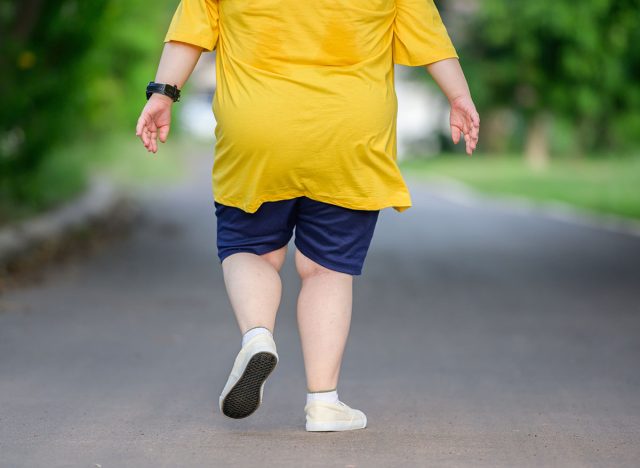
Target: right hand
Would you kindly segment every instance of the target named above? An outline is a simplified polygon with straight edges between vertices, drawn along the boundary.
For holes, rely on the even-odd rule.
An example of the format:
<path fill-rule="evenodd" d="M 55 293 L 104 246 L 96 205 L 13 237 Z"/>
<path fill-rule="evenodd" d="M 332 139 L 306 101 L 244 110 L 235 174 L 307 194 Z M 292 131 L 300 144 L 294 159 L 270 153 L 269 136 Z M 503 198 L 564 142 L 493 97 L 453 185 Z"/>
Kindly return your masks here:
<path fill-rule="evenodd" d="M 137 123 L 136 130 L 136 136 L 140 137 L 146 149 L 152 153 L 156 153 L 158 148 L 157 140 L 159 138 L 162 143 L 166 142 L 169 133 L 171 117 L 171 107 L 174 101 L 167 96 L 156 93 L 154 93 L 150 98 L 142 111 Z"/>
<path fill-rule="evenodd" d="M 466 143 L 466 152 L 470 157 L 476 148 L 478 142 L 480 125 L 480 117 L 469 94 L 458 97 L 451 101 L 450 122 L 452 139 L 455 145 L 460 141 L 462 135 L 464 135 L 464 139 Z"/>

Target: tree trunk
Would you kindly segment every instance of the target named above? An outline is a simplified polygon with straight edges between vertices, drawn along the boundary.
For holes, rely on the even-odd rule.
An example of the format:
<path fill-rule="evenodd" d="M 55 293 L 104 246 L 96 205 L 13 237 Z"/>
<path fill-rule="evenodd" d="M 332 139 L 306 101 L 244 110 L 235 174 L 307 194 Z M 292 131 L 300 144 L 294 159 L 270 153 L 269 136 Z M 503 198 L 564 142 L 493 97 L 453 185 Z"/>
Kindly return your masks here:
<path fill-rule="evenodd" d="M 525 158 L 528 166 L 532 169 L 538 171 L 546 169 L 549 163 L 549 140 L 550 116 L 544 112 L 537 112 L 533 117 L 527 129 L 525 148 Z"/>
<path fill-rule="evenodd" d="M 513 132 L 514 128 L 514 119 L 512 110 L 505 108 L 499 108 L 487 111 L 483 121 L 484 130 L 483 137 L 483 151 L 494 154 L 503 154 L 509 151 L 510 136 Z"/>
<path fill-rule="evenodd" d="M 13 37 L 20 41 L 26 41 L 33 30 L 40 16 L 40 14 L 43 4 L 43 0 L 21 0 L 15 14 L 15 22 L 13 25 Z"/>

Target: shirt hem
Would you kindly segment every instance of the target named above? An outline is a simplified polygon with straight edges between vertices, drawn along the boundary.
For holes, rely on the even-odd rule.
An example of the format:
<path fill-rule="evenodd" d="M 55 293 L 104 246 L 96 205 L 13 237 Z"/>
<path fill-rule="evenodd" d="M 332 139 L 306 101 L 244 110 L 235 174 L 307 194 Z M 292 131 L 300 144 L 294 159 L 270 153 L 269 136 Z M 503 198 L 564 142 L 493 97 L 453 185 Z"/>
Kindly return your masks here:
<path fill-rule="evenodd" d="M 409 198 L 394 200 L 373 200 L 369 198 L 360 200 L 356 199 L 346 199 L 300 191 L 296 192 L 281 192 L 274 194 L 261 197 L 248 204 L 230 198 L 214 195 L 214 201 L 224 205 L 237 207 L 248 213 L 255 213 L 264 202 L 279 201 L 304 196 L 317 201 L 336 205 L 351 209 L 360 210 L 369 210 L 374 211 L 381 210 L 385 208 L 392 208 L 398 212 L 402 212 L 408 209 L 413 205 Z"/>

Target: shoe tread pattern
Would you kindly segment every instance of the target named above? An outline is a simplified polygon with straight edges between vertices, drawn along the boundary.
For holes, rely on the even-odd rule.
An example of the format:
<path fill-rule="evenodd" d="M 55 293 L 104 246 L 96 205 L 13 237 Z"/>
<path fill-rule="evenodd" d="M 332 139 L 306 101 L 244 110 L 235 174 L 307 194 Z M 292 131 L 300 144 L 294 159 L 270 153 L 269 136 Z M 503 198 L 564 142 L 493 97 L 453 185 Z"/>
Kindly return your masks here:
<path fill-rule="evenodd" d="M 261 387 L 274 368 L 277 362 L 277 358 L 274 354 L 267 352 L 260 352 L 252 356 L 247 365 L 242 375 L 223 400 L 222 409 L 224 414 L 229 417 L 236 419 L 240 419 L 248 416 L 254 412 L 258 407 L 260 403 L 260 391 Z"/>

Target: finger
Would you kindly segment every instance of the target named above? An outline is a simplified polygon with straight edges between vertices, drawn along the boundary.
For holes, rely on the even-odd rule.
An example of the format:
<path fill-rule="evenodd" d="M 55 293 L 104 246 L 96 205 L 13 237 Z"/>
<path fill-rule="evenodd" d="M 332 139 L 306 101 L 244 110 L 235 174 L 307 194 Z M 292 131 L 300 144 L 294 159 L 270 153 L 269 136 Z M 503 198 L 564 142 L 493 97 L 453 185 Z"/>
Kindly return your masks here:
<path fill-rule="evenodd" d="M 147 126 L 146 125 L 143 129 L 143 131 L 141 137 L 145 148 L 148 147 L 149 141 L 149 130 Z"/>
<path fill-rule="evenodd" d="M 151 146 L 152 152 L 156 152 L 157 148 L 157 140 L 158 132 L 156 131 L 152 131 L 151 134 Z"/>
<path fill-rule="evenodd" d="M 479 127 L 478 125 L 474 125 L 471 130 L 471 137 L 474 144 L 474 150 L 475 148 L 475 144 L 476 146 L 479 139 Z"/>
<path fill-rule="evenodd" d="M 470 134 L 471 138 L 471 149 L 472 151 L 476 149 L 479 137 L 480 121 L 480 117 L 477 111 L 473 111 L 470 116 L 471 126 Z"/>
<path fill-rule="evenodd" d="M 465 130 L 470 134 L 472 130 L 475 126 L 472 113 L 468 112 L 465 116 L 464 120 L 465 126 Z"/>
<path fill-rule="evenodd" d="M 141 136 L 144 123 L 143 115 L 141 115 L 138 120 L 136 126 L 136 136 Z"/>
<path fill-rule="evenodd" d="M 476 129 L 474 128 L 472 128 L 470 133 L 469 134 L 469 142 L 474 149 L 477 143 L 478 139 L 478 134 Z"/>
<path fill-rule="evenodd" d="M 470 135 L 471 133 L 472 138 L 477 140 L 479 135 L 479 126 L 473 125 L 471 128 Z"/>
<path fill-rule="evenodd" d="M 479 116 L 477 112 L 473 112 L 470 117 L 470 120 L 471 132 L 475 139 L 476 138 L 478 137 L 480 126 Z"/>
<path fill-rule="evenodd" d="M 464 138 L 466 145 L 470 145 L 471 144 L 473 139 L 471 134 L 471 130 L 466 125 L 465 128 L 463 130 Z"/>
<path fill-rule="evenodd" d="M 150 131 L 148 127 L 146 125 L 143 130 L 142 137 L 142 138 L 145 148 L 149 149 L 150 139 Z"/>
<path fill-rule="evenodd" d="M 474 125 L 475 126 L 479 127 L 480 125 L 480 117 L 478 113 L 479 112 L 473 112 L 472 115 L 472 121 Z"/>
<path fill-rule="evenodd" d="M 159 138 L 162 143 L 165 143 L 168 137 L 170 126 L 166 125 L 159 128 L 159 133 L 158 131 Z"/>
<path fill-rule="evenodd" d="M 478 127 L 472 127 L 470 134 L 470 138 L 473 144 L 476 145 L 478 141 L 479 137 L 479 132 L 477 128 Z"/>
<path fill-rule="evenodd" d="M 152 119 L 150 115 L 146 114 L 142 117 L 144 117 L 144 125 L 142 135 L 143 141 L 146 147 L 148 147 L 150 143 L 150 138 L 151 132 L 155 130 L 155 124 Z"/>
<path fill-rule="evenodd" d="M 154 142 L 157 136 L 157 127 L 155 123 L 151 118 L 147 126 L 148 128 L 148 149 L 152 150 L 154 143 Z"/>
<path fill-rule="evenodd" d="M 478 142 L 478 138 L 477 136 L 474 138 L 472 138 L 471 143 L 472 149 L 475 150 L 477 146 Z"/>
<path fill-rule="evenodd" d="M 148 144 L 148 140 L 145 140 L 145 138 L 148 138 L 149 132 L 153 123 L 153 121 L 148 113 L 144 113 L 141 117 L 142 125 L 142 137 L 145 144 L 146 145 Z"/>
<path fill-rule="evenodd" d="M 146 137 L 147 139 L 148 130 L 145 117 L 141 116 L 138 122 L 136 129 L 137 135 L 141 140 L 143 144 L 146 148 L 147 142 Z"/>
<path fill-rule="evenodd" d="M 465 150 L 468 154 L 469 153 L 471 141 L 471 137 L 468 125 L 465 123 L 463 126 L 462 130 L 465 143 Z"/>
<path fill-rule="evenodd" d="M 451 133 L 454 144 L 458 144 L 460 140 L 461 134 L 461 133 L 460 129 L 456 126 L 451 126 Z"/>
<path fill-rule="evenodd" d="M 153 150 L 153 138 L 151 138 L 151 131 L 149 131 L 149 134 L 147 146 L 147 151 L 152 152 Z"/>

